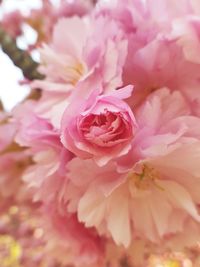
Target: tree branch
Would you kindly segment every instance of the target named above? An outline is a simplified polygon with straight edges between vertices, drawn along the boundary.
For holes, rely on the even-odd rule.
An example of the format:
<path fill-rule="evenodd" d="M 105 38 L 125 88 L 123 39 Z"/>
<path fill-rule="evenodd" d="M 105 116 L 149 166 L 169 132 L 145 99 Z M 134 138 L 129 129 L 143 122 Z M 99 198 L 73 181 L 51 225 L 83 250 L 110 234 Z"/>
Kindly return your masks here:
<path fill-rule="evenodd" d="M 0 112 L 3 111 L 4 111 L 4 107 L 2 102 L 0 98 Z"/>
<path fill-rule="evenodd" d="M 2 48 L 2 49 L 9 57 L 15 65 L 21 69 L 25 77 L 26 78 L 30 80 L 38 79 L 42 79 L 45 77 L 37 71 L 38 63 L 35 62 L 27 52 L 23 50 L 18 48 L 15 41 L 0 25 L 0 44 Z"/>

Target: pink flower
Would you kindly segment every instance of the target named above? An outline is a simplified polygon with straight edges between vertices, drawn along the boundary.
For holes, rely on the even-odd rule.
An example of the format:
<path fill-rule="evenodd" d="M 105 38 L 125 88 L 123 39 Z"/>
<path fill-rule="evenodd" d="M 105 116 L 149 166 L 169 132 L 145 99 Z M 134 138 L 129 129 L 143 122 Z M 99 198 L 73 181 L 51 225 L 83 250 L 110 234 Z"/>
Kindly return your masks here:
<path fill-rule="evenodd" d="M 59 194 L 58 197 L 55 193 L 53 201 L 43 206 L 42 212 L 43 214 L 43 226 L 46 233 L 50 238 L 49 243 L 51 247 L 53 255 L 57 260 L 65 265 L 72 264 L 78 267 L 85 266 L 91 267 L 96 266 L 104 261 L 104 255 L 105 243 L 104 239 L 99 236 L 94 228 L 86 228 L 83 223 L 79 222 L 76 214 L 67 212 L 65 207 L 59 198 Z M 55 251 L 57 251 L 57 256 L 55 252 Z"/>
<path fill-rule="evenodd" d="M 71 181 L 69 187 L 66 191 L 66 197 L 69 201 L 69 209 L 78 212 L 79 219 L 88 227 L 94 226 L 106 235 L 111 235 L 117 245 L 122 244 L 127 247 L 137 237 L 155 242 L 159 242 L 167 237 L 179 233 L 184 236 L 183 232 L 189 220 L 194 220 L 199 225 L 200 217 L 197 210 L 200 200 L 198 189 L 200 185 L 199 174 L 200 146 L 199 140 L 200 132 L 200 119 L 191 115 L 191 108 L 179 92 L 171 93 L 168 89 L 164 88 L 153 93 L 135 113 L 138 124 L 136 130 L 135 136 L 132 140 L 132 146 L 128 153 L 100 168 L 94 164 L 92 160 L 83 160 L 76 158 L 69 162 L 67 168 L 69 170 L 68 177 Z"/>
<path fill-rule="evenodd" d="M 4 15 L 3 18 L 2 25 L 7 32 L 15 39 L 22 34 L 22 24 L 23 24 L 25 19 L 23 15 L 17 10 L 10 13 Z"/>
<path fill-rule="evenodd" d="M 35 112 L 37 105 L 34 101 L 29 100 L 21 104 L 14 108 L 13 113 L 13 117 L 15 122 L 17 126 L 17 132 L 15 137 L 15 141 L 22 146 L 32 148 L 36 151 L 41 150 L 45 148 L 53 147 L 56 149 L 60 149 L 60 145 L 59 134 L 48 121 L 38 116 L 36 112 Z"/>
<path fill-rule="evenodd" d="M 49 119 L 56 128 L 60 128 L 60 121 L 63 113 L 69 103 L 69 98 L 72 92 L 77 90 L 77 88 L 81 88 L 82 94 L 88 95 L 95 84 L 96 87 L 103 86 L 105 92 L 114 90 L 122 85 L 122 69 L 127 53 L 127 42 L 122 33 L 114 22 L 107 18 L 101 17 L 97 20 L 94 20 L 90 17 L 73 17 L 66 19 L 61 19 L 56 25 L 54 31 L 52 44 L 44 46 L 41 50 L 41 60 L 40 71 L 47 77 L 42 81 L 34 81 L 32 87 L 40 88 L 44 90 L 42 99 L 38 104 L 38 114 L 43 117 Z M 43 111 L 47 109 L 48 113 Z"/>
<path fill-rule="evenodd" d="M 72 213 L 67 210 L 65 200 L 62 193 L 63 189 L 68 182 L 66 175 L 66 165 L 69 160 L 71 160 L 71 156 L 65 148 L 54 146 L 54 142 L 51 146 L 49 141 L 47 144 L 44 139 L 38 139 L 36 143 L 32 146 L 36 145 L 36 149 L 32 151 L 33 155 L 32 160 L 34 163 L 26 169 L 22 176 L 22 178 L 27 184 L 33 194 L 32 197 L 33 201 L 40 202 L 40 208 L 38 212 L 41 212 L 41 217 L 40 222 L 46 234 L 50 239 L 48 243 L 50 253 L 52 253 L 52 257 L 65 264 L 75 264 L 75 266 L 82 266 L 82 264 L 87 264 L 92 266 L 102 260 L 102 256 L 104 251 L 104 240 L 96 233 L 95 229 L 89 229 L 84 227 L 84 225 L 77 220 L 77 216 L 74 212 Z M 40 149 L 38 143 L 40 140 Z"/>
<path fill-rule="evenodd" d="M 49 245 L 57 258 L 65 265 L 70 264 L 77 266 L 117 266 L 126 255 L 130 255 L 127 262 L 139 267 L 142 263 L 141 248 L 143 256 L 148 255 L 145 244 L 160 251 L 193 245 L 200 237 L 200 107 L 199 83 L 200 79 L 200 5 L 198 0 L 181 0 L 179 4 L 172 0 L 159 0 L 156 6 L 153 0 L 118 0 L 103 4 L 102 0 L 94 10 L 86 16 L 60 19 L 53 30 L 52 43 L 44 45 L 40 51 L 41 55 L 40 71 L 46 76 L 43 81 L 35 81 L 31 86 L 41 88 L 42 96 L 38 101 L 27 101 L 13 111 L 14 122 L 18 127 L 16 135 L 4 121 L 0 127 L 0 140 L 2 188 L 0 192 L 4 199 L 13 194 L 16 184 L 10 182 L 12 176 L 21 177 L 30 189 L 32 199 L 41 205 L 42 223 L 50 239 Z M 54 22 L 61 16 L 69 15 L 72 10 L 61 9 L 53 10 L 49 0 L 45 9 L 50 16 L 46 26 L 50 37 Z M 13 153 L 7 153 L 8 146 L 14 137 L 14 141 L 27 149 L 14 157 Z M 18 155 L 28 155 L 28 160 L 18 174 Z M 180 258 L 171 263 L 182 264 L 184 259 Z M 117 260 L 110 260 L 118 249 Z M 109 245 L 112 256 L 108 256 Z M 140 243 L 138 248 L 135 239 Z"/>
<path fill-rule="evenodd" d="M 68 182 L 66 176 L 66 164 L 71 158 L 71 154 L 63 147 L 59 141 L 59 135 L 52 129 L 50 124 L 43 119 L 39 118 L 32 112 L 33 103 L 27 103 L 15 110 L 15 118 L 18 118 L 20 126 L 16 140 L 23 145 L 29 146 L 28 154 L 32 156 L 32 162 L 21 176 L 23 181 L 27 183 L 27 186 L 30 190 L 33 201 L 40 204 L 38 212 L 42 212 L 40 222 L 43 226 L 46 235 L 50 236 L 49 246 L 49 250 L 53 257 L 64 264 L 75 264 L 80 267 L 82 263 L 90 265 L 98 263 L 101 260 L 104 248 L 103 241 L 97 234 L 94 229 L 86 229 L 83 224 L 78 221 L 76 214 L 68 212 L 65 205 L 65 201 L 61 195 L 63 186 Z"/>
<path fill-rule="evenodd" d="M 98 10 L 97 15 L 102 14 L 113 18 L 120 29 L 122 28 L 128 42 L 128 52 L 123 69 L 123 78 L 124 86 L 128 84 L 134 84 L 134 89 L 133 96 L 129 101 L 130 106 L 133 107 L 139 106 L 151 92 L 162 87 L 167 87 L 173 90 L 177 90 L 184 91 L 190 101 L 194 106 L 197 111 L 199 104 L 198 88 L 200 68 L 199 59 L 199 17 L 193 14 L 199 15 L 199 5 L 198 1 L 181 0 L 181 6 L 172 1 L 161 0 L 157 6 L 154 5 L 152 0 L 146 1 L 142 4 L 143 1 L 133 0 L 135 1 L 126 1 L 122 3 L 118 1 L 111 2 L 110 7 Z M 199 112 L 195 111 L 199 116 Z"/>
<path fill-rule="evenodd" d="M 154 20 L 154 21 L 161 22 L 170 23 L 173 19 L 182 17 L 186 17 L 188 15 L 199 15 L 200 13 L 200 5 L 198 0 L 183 0 L 181 1 L 181 5 L 179 5 L 172 0 L 164 0 L 160 1 L 158 6 L 156 8 L 153 1 L 151 0 L 147 0 L 146 3 L 146 8 L 148 12 Z"/>
<path fill-rule="evenodd" d="M 4 112 L 0 112 L 0 177 L 1 175 L 0 184 L 0 213 L 3 209 L 7 208 L 14 203 L 19 202 L 24 199 L 26 194 L 23 190 L 24 190 L 23 185 L 21 178 L 22 174 L 30 162 L 30 160 L 24 149 L 17 145 L 14 140 L 17 130 L 17 123 L 11 118 L 11 114 Z"/>
<path fill-rule="evenodd" d="M 58 9 L 57 14 L 58 18 L 61 17 L 70 17 L 76 15 L 80 16 L 80 17 L 85 15 L 91 11 L 92 11 L 93 5 L 94 5 L 93 1 L 89 0 L 83 1 L 85 0 L 81 0 L 70 2 L 66 2 L 65 0 L 61 0 L 60 3 L 60 5 Z"/>
<path fill-rule="evenodd" d="M 184 237 L 184 227 L 187 220 L 195 220 L 199 225 L 200 219 L 197 207 L 200 200 L 198 193 L 193 190 L 194 186 L 197 189 L 200 185 L 198 168 L 198 164 L 200 156 L 199 151 L 199 143 L 195 143 L 190 145 L 186 145 L 165 156 L 149 160 L 139 162 L 131 169 L 121 172 L 116 170 L 116 165 L 112 163 L 108 166 L 99 168 L 90 160 L 82 162 L 82 168 L 78 168 L 80 159 L 73 159 L 68 166 L 69 172 L 68 177 L 71 179 L 74 189 L 70 189 L 73 193 L 72 202 L 77 199 L 71 207 L 78 210 L 78 216 L 79 220 L 85 223 L 86 227 L 90 227 L 95 226 L 99 232 L 103 231 L 104 235 L 111 235 L 117 245 L 123 244 L 127 248 L 133 240 L 138 237 L 158 243 L 168 236 L 180 233 Z M 84 169 L 90 170 L 86 180 L 81 180 L 80 171 Z"/>
<path fill-rule="evenodd" d="M 76 155 L 83 158 L 93 158 L 99 165 L 103 165 L 113 158 L 126 154 L 131 149 L 131 141 L 135 135 L 136 127 L 136 123 L 132 112 L 126 103 L 121 100 L 120 97 L 124 98 L 129 91 L 130 87 L 126 87 L 116 91 L 115 95 L 105 95 L 95 96 L 94 94 L 88 99 L 82 102 L 77 103 L 77 102 L 72 103 L 66 110 L 62 118 L 61 133 L 61 140 L 65 147 L 71 151 Z M 119 98 L 115 97 L 119 95 Z"/>
<path fill-rule="evenodd" d="M 166 88 L 163 88 L 156 91 L 150 95 L 146 100 L 135 112 L 136 119 L 138 122 L 138 131 L 133 145 L 135 150 L 140 150 L 140 156 L 143 158 L 147 158 L 160 155 L 165 154 L 174 149 L 186 143 L 192 143 L 199 140 L 200 134 L 200 119 L 193 115 L 193 107 L 185 100 L 184 95 L 177 91 L 170 92 L 170 90 Z"/>
<path fill-rule="evenodd" d="M 52 92 L 68 93 L 73 89 L 78 82 L 83 80 L 94 73 L 97 81 L 99 78 L 100 73 L 105 83 L 104 86 L 110 82 L 114 83 L 113 87 L 120 86 L 121 70 L 125 60 L 127 49 L 127 42 L 124 37 L 122 32 L 118 29 L 116 24 L 110 19 L 101 17 L 95 21 L 90 17 L 86 17 L 80 18 L 75 16 L 71 18 L 61 19 L 59 20 L 54 29 L 52 43 L 48 46 L 46 45 L 40 50 L 42 63 L 39 70 L 46 76 L 46 81 L 38 81 L 34 82 L 33 86 L 36 87 L 38 86 L 45 90 Z M 100 32 L 102 36 L 98 36 Z M 98 72 L 94 70 L 98 68 Z"/>
<path fill-rule="evenodd" d="M 28 23 L 32 28 L 36 30 L 38 35 L 37 38 L 36 45 L 35 43 L 34 48 L 38 48 L 41 43 L 45 41 L 45 42 L 49 42 L 50 41 L 52 37 L 53 29 L 58 20 L 64 17 L 67 18 L 75 16 L 81 16 L 79 17 L 86 15 L 90 11 L 92 7 L 92 3 L 89 1 L 84 1 L 80 0 L 71 2 L 67 1 L 67 2 L 62 0 L 58 1 L 57 5 L 49 0 L 42 0 L 42 7 L 38 9 L 32 9 L 30 13 L 26 18 L 26 23 Z"/>

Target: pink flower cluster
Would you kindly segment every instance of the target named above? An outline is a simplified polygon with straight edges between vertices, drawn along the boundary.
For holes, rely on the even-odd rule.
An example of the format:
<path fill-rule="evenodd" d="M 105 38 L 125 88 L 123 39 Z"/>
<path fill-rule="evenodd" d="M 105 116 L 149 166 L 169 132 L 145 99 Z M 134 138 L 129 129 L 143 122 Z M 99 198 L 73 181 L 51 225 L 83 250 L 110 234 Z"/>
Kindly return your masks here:
<path fill-rule="evenodd" d="M 164 249 L 179 249 L 196 244 L 200 239 L 200 57 L 200 0 L 181 0 L 177 2 L 173 0 L 146 1 L 134 0 L 111 0 L 107 4 L 102 1 L 88 14 L 81 17 L 75 16 L 60 19 L 54 28 L 51 42 L 40 49 L 41 57 L 40 71 L 47 78 L 32 83 L 32 88 L 40 88 L 43 96 L 37 101 L 29 100 L 14 109 L 13 118 L 17 128 L 15 142 L 26 150 L 31 162 L 24 172 L 22 177 L 33 194 L 33 200 L 41 203 L 40 207 L 44 229 L 48 233 L 52 249 L 63 264 L 72 264 L 76 266 L 118 266 L 115 261 L 119 254 L 129 255 L 132 246 L 139 240 L 153 244 Z M 119 249 L 111 258 L 108 247 L 112 251 Z M 145 265 L 132 262 L 137 267 Z"/>

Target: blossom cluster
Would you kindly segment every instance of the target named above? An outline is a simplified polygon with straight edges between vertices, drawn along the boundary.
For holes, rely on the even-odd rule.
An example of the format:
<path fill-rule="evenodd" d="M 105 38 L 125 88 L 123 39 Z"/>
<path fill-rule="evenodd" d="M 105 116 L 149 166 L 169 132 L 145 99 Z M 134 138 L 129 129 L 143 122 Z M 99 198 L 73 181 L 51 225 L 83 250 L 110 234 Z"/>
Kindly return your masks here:
<path fill-rule="evenodd" d="M 51 0 L 41 0 L 40 2 L 41 8 L 34 8 L 30 9 L 28 13 L 26 12 L 21 12 L 18 10 L 14 10 L 11 12 L 2 12 L 3 16 L 1 19 L 1 24 L 4 29 L 10 34 L 12 38 L 16 39 L 23 36 L 24 39 L 26 39 L 26 36 L 24 28 L 25 25 L 31 27 L 37 34 L 37 38 L 34 44 L 30 45 L 29 50 L 37 49 L 40 44 L 45 41 L 47 42 L 50 40 L 55 23 L 62 17 L 70 17 L 75 15 L 82 16 L 89 12 L 92 8 L 93 4 L 92 0 L 74 0 L 76 1 L 57 0 L 57 6 L 54 5 Z M 0 2 L 2 11 L 4 10 L 4 4 L 7 5 L 3 0 L 3 3 Z"/>
<path fill-rule="evenodd" d="M 2 120 L 9 123 L 1 123 L 0 134 L 1 162 L 0 169 L 4 176 L 2 193 L 13 197 L 12 187 L 6 185 L 14 174 L 20 176 L 23 192 L 19 194 L 22 198 L 37 204 L 41 224 L 49 241 L 49 249 L 52 258 L 58 259 L 64 266 L 111 267 L 126 266 L 143 267 L 170 266 L 191 267 L 196 260 L 195 267 L 199 266 L 199 259 L 188 258 L 180 252 L 173 254 L 169 251 L 182 251 L 189 248 L 196 248 L 200 239 L 200 40 L 200 0 L 160 0 L 156 2 L 152 0 L 112 0 L 107 2 L 100 1 L 95 7 L 82 16 L 62 17 L 56 21 L 50 41 L 39 48 L 41 59 L 39 71 L 45 76 L 45 80 L 36 80 L 31 83 L 31 89 L 40 88 L 41 96 L 38 100 L 27 100 L 15 107 L 8 119 L 2 113 Z M 10 153 L 9 146 L 16 147 L 15 152 Z M 9 168 L 14 162 L 17 169 Z M 148 256 L 154 253 L 161 256 Z M 13 133 L 9 137 L 6 132 Z"/>

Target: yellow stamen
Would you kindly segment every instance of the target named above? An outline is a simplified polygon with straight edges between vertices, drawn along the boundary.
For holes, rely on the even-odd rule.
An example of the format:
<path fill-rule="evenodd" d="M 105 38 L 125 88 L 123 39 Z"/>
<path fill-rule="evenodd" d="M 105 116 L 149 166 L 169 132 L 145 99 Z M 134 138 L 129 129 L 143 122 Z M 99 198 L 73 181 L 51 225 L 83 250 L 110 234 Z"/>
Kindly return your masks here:
<path fill-rule="evenodd" d="M 164 262 L 164 267 L 181 267 L 180 262 L 176 260 L 166 260 L 168 261 Z"/>
<path fill-rule="evenodd" d="M 142 172 L 139 173 L 135 172 L 131 172 L 128 177 L 130 180 L 134 181 L 134 184 L 136 188 L 141 190 L 145 190 L 149 189 L 152 185 L 156 186 L 159 190 L 164 190 L 161 186 L 156 183 L 156 180 L 160 179 L 160 178 L 159 174 L 155 171 L 155 169 L 145 164 L 143 164 L 142 168 Z"/>

